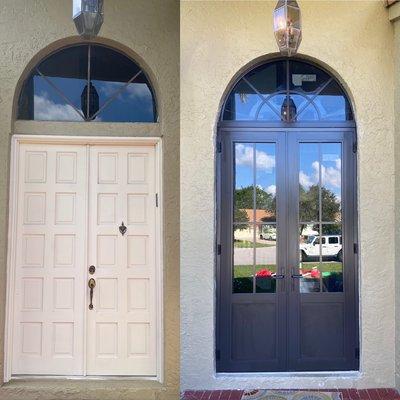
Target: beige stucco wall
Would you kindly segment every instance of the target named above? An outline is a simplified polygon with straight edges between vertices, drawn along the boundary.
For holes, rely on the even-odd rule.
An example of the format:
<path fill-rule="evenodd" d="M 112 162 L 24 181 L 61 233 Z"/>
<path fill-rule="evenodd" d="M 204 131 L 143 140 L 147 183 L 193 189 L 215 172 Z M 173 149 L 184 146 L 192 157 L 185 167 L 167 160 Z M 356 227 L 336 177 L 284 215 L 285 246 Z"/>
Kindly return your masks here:
<path fill-rule="evenodd" d="M 395 341 L 394 196 L 394 102 L 393 29 L 382 1 L 313 1 L 299 0 L 303 15 L 303 41 L 300 48 L 300 55 L 317 60 L 334 73 L 347 88 L 355 108 L 359 139 L 358 166 L 360 254 L 360 297 L 361 369 L 360 373 L 332 374 L 301 374 L 294 376 L 280 374 L 248 375 L 216 375 L 214 366 L 215 270 L 214 238 L 215 232 L 215 172 L 214 145 L 217 117 L 223 95 L 237 73 L 256 59 L 275 53 L 277 49 L 272 30 L 272 12 L 276 1 L 181 1 L 181 342 L 182 389 L 264 387 L 272 388 L 317 387 L 393 387 L 395 383 Z"/>
<path fill-rule="evenodd" d="M 163 181 L 164 233 L 164 342 L 165 354 L 164 383 L 146 381 L 82 382 L 77 381 L 25 382 L 12 382 L 0 388 L 0 399 L 28 399 L 32 398 L 51 399 L 101 399 L 177 399 L 179 378 L 179 138 L 179 4 L 177 0 L 105 0 L 105 20 L 99 40 L 119 47 L 137 60 L 150 76 L 157 94 L 160 118 L 159 126 L 151 127 L 139 124 L 106 124 L 64 123 L 12 124 L 13 100 L 17 84 L 27 65 L 34 58 L 47 53 L 58 46 L 80 40 L 76 35 L 75 27 L 71 18 L 72 0 L 0 0 L 0 244 L 0 332 L 4 332 L 6 287 L 7 213 L 10 134 L 15 133 L 98 135 L 142 135 L 146 136 L 163 135 L 164 165 Z M 4 335 L 0 333 L 0 381 L 3 375 L 3 357 Z"/>
<path fill-rule="evenodd" d="M 390 8 L 389 16 L 394 28 L 394 75 L 396 78 L 394 84 L 394 101 L 395 119 L 394 123 L 395 127 L 395 138 L 394 142 L 395 156 L 395 204 L 398 205 L 400 201 L 400 178 L 399 174 L 400 168 L 400 78 L 400 2 Z M 396 358 L 396 387 L 400 390 L 400 312 L 400 257 L 400 207 L 395 206 L 395 239 L 396 243 L 395 260 L 395 284 L 396 300 L 395 304 L 396 326 L 396 346 L 395 350 Z"/>

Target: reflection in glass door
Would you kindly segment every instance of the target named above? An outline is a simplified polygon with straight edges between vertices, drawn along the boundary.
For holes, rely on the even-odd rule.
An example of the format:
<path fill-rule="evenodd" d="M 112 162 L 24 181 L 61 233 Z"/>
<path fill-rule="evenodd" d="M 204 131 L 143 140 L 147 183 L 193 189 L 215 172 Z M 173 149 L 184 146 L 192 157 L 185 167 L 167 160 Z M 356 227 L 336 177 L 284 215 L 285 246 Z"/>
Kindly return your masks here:
<path fill-rule="evenodd" d="M 301 275 L 300 288 L 301 293 L 319 292 L 323 291 L 330 292 L 343 292 L 343 272 L 342 225 L 341 221 L 342 185 L 341 167 L 342 163 L 342 143 L 299 143 L 299 266 L 297 272 Z"/>
<path fill-rule="evenodd" d="M 276 279 L 280 277 L 277 268 L 276 194 L 276 143 L 235 143 L 235 171 L 233 240 L 234 244 L 233 293 L 276 293 Z"/>

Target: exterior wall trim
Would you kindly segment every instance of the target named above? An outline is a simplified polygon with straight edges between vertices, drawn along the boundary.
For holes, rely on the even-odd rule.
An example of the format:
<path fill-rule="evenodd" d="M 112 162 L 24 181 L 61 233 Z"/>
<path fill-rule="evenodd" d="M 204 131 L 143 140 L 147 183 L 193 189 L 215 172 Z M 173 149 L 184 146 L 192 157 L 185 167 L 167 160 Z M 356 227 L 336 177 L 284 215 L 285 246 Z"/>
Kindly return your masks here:
<path fill-rule="evenodd" d="M 16 203 L 18 184 L 16 177 L 18 176 L 18 168 L 19 146 L 23 143 L 47 144 L 118 145 L 134 145 L 139 146 L 154 145 L 156 164 L 155 171 L 156 175 L 155 179 L 156 193 L 162 196 L 163 192 L 162 181 L 163 162 L 162 137 L 112 137 L 90 136 L 60 136 L 38 135 L 13 135 L 11 143 L 9 210 L 8 243 L 7 252 L 6 312 L 4 351 L 4 382 L 9 382 L 12 377 L 12 367 L 11 362 L 12 358 L 13 322 L 13 313 L 14 305 L 13 299 L 15 276 L 14 268 L 16 253 L 16 228 L 17 214 Z M 164 383 L 164 327 L 163 318 L 164 296 L 163 289 L 164 285 L 163 272 L 163 205 L 162 198 L 156 210 L 156 224 L 158 228 L 155 235 L 157 268 L 156 269 L 156 277 L 157 331 L 157 372 L 156 377 L 124 377 L 123 380 L 146 380 Z M 101 380 L 122 379 L 114 376 L 109 376 L 89 378 L 82 376 L 73 379 L 90 380 Z M 52 376 L 29 377 L 36 379 L 48 379 Z M 61 377 L 57 376 L 56 379 L 72 379 L 66 376 Z"/>
<path fill-rule="evenodd" d="M 93 122 L 87 123 L 83 122 L 51 121 L 33 121 L 15 120 L 12 134 L 16 134 L 25 135 L 25 134 L 42 136 L 46 135 L 85 136 L 93 135 L 95 137 L 111 136 L 122 137 L 161 137 L 161 123 L 119 123 Z"/>

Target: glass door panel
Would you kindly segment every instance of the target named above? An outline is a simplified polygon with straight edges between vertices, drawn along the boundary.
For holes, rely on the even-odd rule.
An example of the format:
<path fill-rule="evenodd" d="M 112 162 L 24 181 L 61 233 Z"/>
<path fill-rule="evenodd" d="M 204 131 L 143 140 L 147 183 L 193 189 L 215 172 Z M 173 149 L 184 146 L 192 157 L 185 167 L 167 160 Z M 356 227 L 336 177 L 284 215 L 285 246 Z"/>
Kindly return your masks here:
<path fill-rule="evenodd" d="M 276 289 L 277 269 L 277 257 L 276 200 L 276 143 L 234 143 L 234 189 L 233 232 L 233 276 L 232 293 L 275 293 Z"/>
<path fill-rule="evenodd" d="M 299 183 L 299 262 L 298 277 L 300 281 L 300 293 L 325 292 L 338 292 L 343 291 L 343 261 L 341 216 L 342 180 L 342 143 L 325 143 L 299 143 L 299 173 L 298 177 Z"/>
<path fill-rule="evenodd" d="M 233 293 L 254 293 L 254 259 L 255 255 L 254 238 L 249 225 L 241 224 L 235 224 L 234 229 L 234 240 L 233 247 L 234 251 L 233 260 Z"/>
<path fill-rule="evenodd" d="M 275 224 L 262 224 L 257 227 L 259 235 L 257 239 L 255 252 L 256 256 L 256 266 L 255 270 L 256 288 L 256 293 L 274 293 L 276 289 L 276 280 L 278 272 L 277 271 L 277 232 Z"/>

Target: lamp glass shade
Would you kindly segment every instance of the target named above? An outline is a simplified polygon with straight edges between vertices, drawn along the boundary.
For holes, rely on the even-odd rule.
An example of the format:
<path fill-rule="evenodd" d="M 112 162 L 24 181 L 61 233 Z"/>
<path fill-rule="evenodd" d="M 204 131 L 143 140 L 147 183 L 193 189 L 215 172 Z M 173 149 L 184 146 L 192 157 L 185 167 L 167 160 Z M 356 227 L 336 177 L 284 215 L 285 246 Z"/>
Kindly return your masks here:
<path fill-rule="evenodd" d="M 280 52 L 287 56 L 295 55 L 301 42 L 302 35 L 301 26 L 301 12 L 296 0 L 279 0 L 274 11 L 274 30 L 275 36 Z"/>
<path fill-rule="evenodd" d="M 89 38 L 97 36 L 100 30 L 104 20 L 104 0 L 73 0 L 73 19 L 78 32 L 82 37 Z"/>

